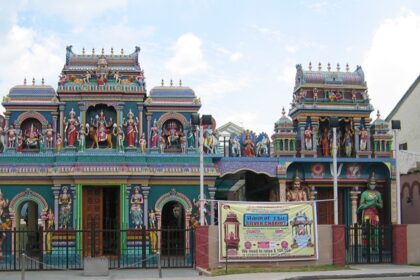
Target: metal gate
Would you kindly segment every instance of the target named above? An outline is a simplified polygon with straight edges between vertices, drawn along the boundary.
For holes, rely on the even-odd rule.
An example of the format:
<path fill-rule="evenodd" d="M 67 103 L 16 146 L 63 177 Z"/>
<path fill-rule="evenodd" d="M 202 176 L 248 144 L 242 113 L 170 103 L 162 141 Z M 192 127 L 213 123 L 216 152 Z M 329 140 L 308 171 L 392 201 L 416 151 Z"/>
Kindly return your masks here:
<path fill-rule="evenodd" d="M 0 232 L 0 271 L 17 270 L 56 270 L 83 269 L 83 258 L 88 257 L 108 257 L 110 269 L 149 268 L 158 268 L 158 259 L 162 268 L 180 268 L 193 267 L 195 263 L 194 238 L 194 229 L 168 229 L 154 230 L 138 229 L 116 230 L 98 230 L 93 227 L 88 230 L 44 230 L 40 228 L 34 231 L 26 230 L 13 230 Z M 102 243 L 94 242 L 100 237 L 104 239 Z"/>
<path fill-rule="evenodd" d="M 392 225 L 372 225 L 369 223 L 364 224 L 355 224 L 346 227 L 346 264 L 363 264 L 386 263 L 392 263 Z"/>

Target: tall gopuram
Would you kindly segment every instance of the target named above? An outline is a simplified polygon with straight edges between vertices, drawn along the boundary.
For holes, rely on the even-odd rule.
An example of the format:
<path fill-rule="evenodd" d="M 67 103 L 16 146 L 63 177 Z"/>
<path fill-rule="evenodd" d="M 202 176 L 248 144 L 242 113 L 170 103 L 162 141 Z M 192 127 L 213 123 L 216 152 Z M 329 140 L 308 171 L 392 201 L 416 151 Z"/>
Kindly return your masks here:
<path fill-rule="evenodd" d="M 376 188 L 382 195 L 384 206 L 380 211 L 379 218 L 382 223 L 396 222 L 396 197 L 395 162 L 392 157 L 392 138 L 389 127 L 380 117 L 379 111 L 376 118 L 372 123 L 371 115 L 373 108 L 370 102 L 367 86 L 362 68 L 358 66 L 354 71 L 350 71 L 348 64 L 343 71 L 338 63 L 334 70 L 329 63 L 324 71 L 320 62 L 315 70 L 310 62 L 308 70 L 304 70 L 301 65 L 297 65 L 292 101 L 289 113 L 290 119 L 284 116 L 276 123 L 276 133 L 272 136 L 274 151 L 273 155 L 279 158 L 279 167 L 284 173 L 285 181 L 280 181 L 279 188 L 281 194 L 291 190 L 288 184 L 292 184 L 296 176 L 306 186 L 308 196 L 318 200 L 318 222 L 330 224 L 334 222 L 333 207 L 333 131 L 335 126 L 336 134 L 339 219 L 340 224 L 351 224 L 361 220 L 361 215 L 356 209 L 359 202 L 359 194 L 366 189 L 371 176 L 375 176 Z"/>

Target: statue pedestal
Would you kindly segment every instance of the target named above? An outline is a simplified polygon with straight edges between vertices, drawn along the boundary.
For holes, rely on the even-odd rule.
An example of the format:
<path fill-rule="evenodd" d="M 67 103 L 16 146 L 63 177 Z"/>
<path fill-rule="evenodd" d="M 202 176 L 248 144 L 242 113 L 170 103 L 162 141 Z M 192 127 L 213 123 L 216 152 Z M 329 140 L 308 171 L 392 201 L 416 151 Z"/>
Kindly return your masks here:
<path fill-rule="evenodd" d="M 301 150 L 301 152 L 300 153 L 302 158 L 307 157 L 311 157 L 316 158 L 317 156 L 317 152 L 313 150 Z"/>
<path fill-rule="evenodd" d="M 125 152 L 136 152 L 137 150 L 138 149 L 134 146 L 130 147 L 126 147 L 125 149 Z"/>
<path fill-rule="evenodd" d="M 63 149 L 66 151 L 72 152 L 76 152 L 76 147 L 74 146 L 67 146 Z"/>
<path fill-rule="evenodd" d="M 159 154 L 160 152 L 158 148 L 150 148 L 149 150 L 151 154 Z"/>
<path fill-rule="evenodd" d="M 370 151 L 357 151 L 356 153 L 356 157 L 359 158 L 371 158 L 372 152 Z"/>

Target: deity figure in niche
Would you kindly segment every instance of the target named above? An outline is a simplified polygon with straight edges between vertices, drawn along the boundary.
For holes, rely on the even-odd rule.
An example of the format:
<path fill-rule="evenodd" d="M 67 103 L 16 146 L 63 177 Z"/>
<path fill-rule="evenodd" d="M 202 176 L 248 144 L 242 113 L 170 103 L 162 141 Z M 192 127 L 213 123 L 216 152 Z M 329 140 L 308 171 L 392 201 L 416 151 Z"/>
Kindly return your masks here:
<path fill-rule="evenodd" d="M 361 151 L 365 151 L 367 150 L 368 134 L 368 133 L 365 127 L 363 126 L 362 126 L 359 133 L 360 141 L 360 149 Z"/>
<path fill-rule="evenodd" d="M 143 132 L 142 135 L 140 137 L 139 141 L 140 151 L 143 153 L 145 153 L 147 144 L 147 142 L 145 138 L 145 134 Z"/>
<path fill-rule="evenodd" d="M 158 129 L 154 127 L 153 129 L 152 127 L 151 143 L 151 148 L 157 148 L 159 143 L 159 138 Z"/>
<path fill-rule="evenodd" d="M 60 195 L 59 196 L 58 200 L 59 208 L 59 227 L 62 229 L 66 229 L 69 227 L 70 223 L 71 214 L 72 200 L 71 196 L 68 192 L 68 187 L 64 186 Z"/>
<path fill-rule="evenodd" d="M 67 140 L 67 146 L 72 147 L 74 147 L 77 137 L 77 127 L 79 126 L 79 122 L 77 118 L 76 117 L 75 111 L 72 109 L 69 113 L 69 118 L 66 122 L 66 118 L 64 118 L 65 129 L 64 129 L 66 134 Z"/>
<path fill-rule="evenodd" d="M 90 124 L 86 123 L 85 127 L 81 126 L 78 135 L 78 150 L 82 152 L 85 150 L 86 138 L 87 135 L 89 135 L 89 125 Z"/>
<path fill-rule="evenodd" d="M 345 153 L 346 156 L 349 157 L 351 156 L 352 152 L 353 140 L 353 136 L 354 134 L 352 129 L 351 126 L 347 125 L 345 128 L 344 134 L 343 136 L 342 145 L 344 145 Z"/>
<path fill-rule="evenodd" d="M 327 127 L 324 127 L 323 133 L 319 139 L 319 144 L 321 147 L 323 157 L 324 156 L 330 156 L 330 138 L 329 131 Z"/>
<path fill-rule="evenodd" d="M 48 149 L 52 149 L 53 147 L 54 134 L 55 134 L 54 130 L 51 125 L 52 124 L 48 124 L 48 125 L 45 131 L 46 144 L 46 148 Z"/>
<path fill-rule="evenodd" d="M 135 146 L 135 142 L 138 131 L 137 126 L 137 122 L 135 118 L 134 120 L 134 115 L 131 110 L 128 113 L 127 117 L 128 117 L 124 124 L 127 144 L 128 147 L 133 147 Z"/>
<path fill-rule="evenodd" d="M 306 201 L 308 200 L 308 196 L 304 189 L 302 188 L 301 184 L 301 180 L 298 175 L 296 175 L 293 181 L 293 185 L 292 188 L 287 190 L 286 197 L 287 201 Z"/>
<path fill-rule="evenodd" d="M 24 138 L 25 138 L 24 142 L 27 148 L 35 147 L 35 149 L 38 145 L 40 139 L 40 135 L 38 130 L 32 123 L 30 127 L 30 128 L 25 130 L 24 134 Z"/>
<path fill-rule="evenodd" d="M 106 142 L 107 146 L 107 148 L 111 149 L 113 145 L 112 142 L 112 137 L 111 128 L 115 128 L 116 125 L 113 125 L 112 118 L 109 118 L 109 121 L 107 121 L 106 117 L 102 109 L 99 114 L 95 116 L 95 121 L 91 120 L 91 124 L 92 126 L 90 129 L 89 135 L 92 140 L 93 140 L 92 147 L 92 149 L 95 145 L 98 150 L 99 146 L 99 143 Z"/>
<path fill-rule="evenodd" d="M 13 125 L 10 125 L 9 129 L 7 130 L 8 148 L 14 148 L 16 144 L 17 137 L 17 133 L 16 130 Z"/>
<path fill-rule="evenodd" d="M 311 128 L 308 124 L 306 127 L 304 131 L 304 137 L 305 149 L 308 150 L 312 150 L 312 137 L 313 133 Z"/>
<path fill-rule="evenodd" d="M 143 225 L 143 211 L 142 207 L 143 203 L 143 196 L 140 192 L 140 188 L 138 186 L 134 187 L 134 192 L 131 197 L 130 202 L 130 212 L 132 220 L 133 226 L 134 224 L 135 229 L 140 229 Z"/>
<path fill-rule="evenodd" d="M 192 130 L 190 129 L 187 134 L 188 149 L 189 148 L 195 148 L 195 136 Z"/>

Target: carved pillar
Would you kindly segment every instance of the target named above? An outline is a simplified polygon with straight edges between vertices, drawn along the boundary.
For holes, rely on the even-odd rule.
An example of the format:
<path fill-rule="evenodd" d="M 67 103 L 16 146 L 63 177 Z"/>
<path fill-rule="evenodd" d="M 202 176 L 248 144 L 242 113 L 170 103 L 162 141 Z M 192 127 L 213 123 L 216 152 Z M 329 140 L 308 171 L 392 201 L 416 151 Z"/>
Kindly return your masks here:
<path fill-rule="evenodd" d="M 58 200 L 59 194 L 61 187 L 61 185 L 57 184 L 57 185 L 55 184 L 52 188 L 54 196 L 54 220 L 55 228 L 57 231 L 59 224 L 58 226 L 59 220 L 58 216 L 59 214 L 59 209 Z"/>
<path fill-rule="evenodd" d="M 129 229 L 130 227 L 129 210 L 131 205 L 130 204 L 130 196 L 132 188 L 132 185 L 126 185 L 125 190 L 125 203 L 127 206 L 127 210 L 125 211 L 124 212 L 125 217 L 124 218 L 126 222 L 126 228 Z"/>
<path fill-rule="evenodd" d="M 286 180 L 284 179 L 280 179 L 278 180 L 279 184 L 279 199 L 281 202 L 285 202 L 286 200 Z"/>
<path fill-rule="evenodd" d="M 318 136 L 318 126 L 314 126 L 313 129 L 312 146 L 314 152 L 317 152 L 318 140 L 317 142 Z"/>
<path fill-rule="evenodd" d="M 143 212 L 144 226 L 147 230 L 148 228 L 148 215 L 149 211 L 148 204 L 148 198 L 150 190 L 150 187 L 148 186 L 142 186 L 141 188 L 143 193 L 144 203 Z"/>
<path fill-rule="evenodd" d="M 356 154 L 358 152 L 360 148 L 359 147 L 359 134 L 360 132 L 359 127 L 355 127 L 355 133 L 354 137 L 355 141 L 355 150 Z"/>
<path fill-rule="evenodd" d="M 60 132 L 59 132 L 61 136 L 63 139 L 63 140 L 67 138 L 64 135 L 64 114 L 65 106 L 64 104 L 60 104 L 59 107 L 60 115 L 59 119 L 60 123 L 59 128 L 60 126 Z"/>
<path fill-rule="evenodd" d="M 301 151 L 305 150 L 306 149 L 304 139 L 304 129 L 305 129 L 302 125 L 299 129 L 300 133 L 300 138 L 299 136 L 301 143 Z"/>
<path fill-rule="evenodd" d="M 78 192 L 76 186 L 72 185 L 69 188 L 69 192 L 71 196 L 72 202 L 72 208 L 73 206 L 72 213 L 71 213 L 73 218 L 71 227 L 69 224 L 69 228 L 76 228 L 78 223 L 79 219 L 81 219 L 82 210 L 82 205 L 78 205 L 78 196 L 81 196 L 81 193 Z M 80 210 L 80 213 L 77 212 Z"/>
<path fill-rule="evenodd" d="M 151 147 L 151 121 L 152 117 L 151 114 L 147 114 L 147 147 Z"/>
<path fill-rule="evenodd" d="M 78 103 L 80 114 L 79 112 L 79 116 L 80 126 L 84 126 L 86 122 L 86 107 L 84 102 L 80 102 Z"/>
<path fill-rule="evenodd" d="M 211 209 L 210 210 L 210 224 L 213 225 L 215 224 L 215 213 L 214 209 L 215 205 L 214 197 L 215 197 L 216 188 L 214 187 L 208 187 L 210 198 L 211 199 L 210 204 Z"/>
<path fill-rule="evenodd" d="M 116 115 L 117 119 L 116 122 L 118 127 L 120 127 L 123 123 L 124 117 L 123 115 L 124 103 L 118 103 L 116 106 L 116 111 L 117 117 Z"/>
<path fill-rule="evenodd" d="M 10 117 L 9 113 L 5 113 L 5 129 L 6 131 L 9 127 L 9 121 Z M 4 138 L 5 139 L 4 142 L 5 143 L 4 146 L 4 150 L 5 152 L 8 148 L 8 139 L 7 132 Z"/>
<path fill-rule="evenodd" d="M 143 103 L 137 103 L 138 111 L 138 129 L 140 137 L 144 132 L 143 129 Z M 146 146 L 149 147 L 151 146 Z M 149 136 L 148 138 L 150 138 Z"/>
<path fill-rule="evenodd" d="M 53 140 L 53 147 L 55 147 L 56 143 L 57 126 L 57 117 L 58 119 L 57 113 L 53 113 L 52 116 L 53 120 L 52 127 L 55 134 L 54 133 Z"/>
<path fill-rule="evenodd" d="M 357 186 L 355 187 L 354 187 L 352 191 L 350 191 L 351 204 L 352 218 L 352 224 L 356 224 L 358 222 L 357 219 L 357 208 L 358 196 L 361 192 L 359 190 Z"/>

